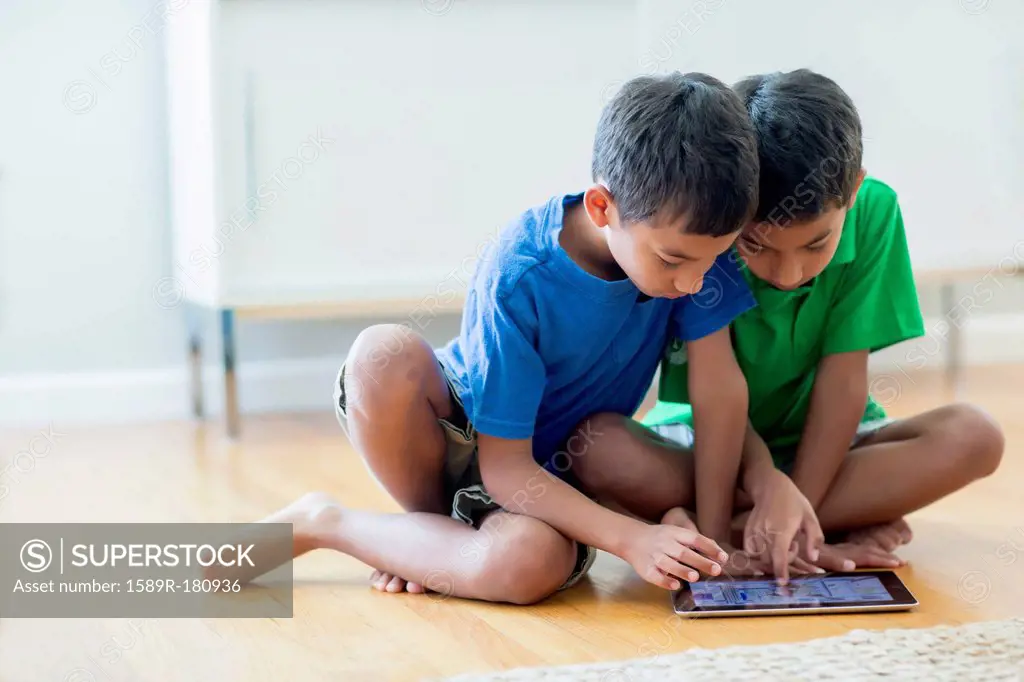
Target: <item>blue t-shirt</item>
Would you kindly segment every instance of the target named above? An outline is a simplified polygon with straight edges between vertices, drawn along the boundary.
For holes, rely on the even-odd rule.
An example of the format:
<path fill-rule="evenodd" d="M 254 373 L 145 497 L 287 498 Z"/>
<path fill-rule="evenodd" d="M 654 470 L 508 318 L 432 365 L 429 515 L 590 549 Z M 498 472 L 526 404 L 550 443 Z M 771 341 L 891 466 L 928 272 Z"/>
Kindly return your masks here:
<path fill-rule="evenodd" d="M 556 196 L 542 206 L 531 209 L 502 231 L 500 239 L 483 254 L 468 288 L 460 335 L 436 353 L 456 384 L 469 421 L 479 433 L 506 439 L 533 438 L 534 460 L 549 467 L 574 427 L 587 417 L 604 411 L 633 416 L 645 397 L 670 336 L 695 341 L 728 325 L 756 303 L 728 250 L 707 273 L 701 293 L 673 299 L 646 299 L 630 280 L 606 281 L 586 272 L 570 258 L 559 242 L 565 208 L 582 200 L 582 195 Z M 565 454 L 554 465 L 559 472 L 567 469 Z M 583 444 L 574 444 L 578 455 Z"/>

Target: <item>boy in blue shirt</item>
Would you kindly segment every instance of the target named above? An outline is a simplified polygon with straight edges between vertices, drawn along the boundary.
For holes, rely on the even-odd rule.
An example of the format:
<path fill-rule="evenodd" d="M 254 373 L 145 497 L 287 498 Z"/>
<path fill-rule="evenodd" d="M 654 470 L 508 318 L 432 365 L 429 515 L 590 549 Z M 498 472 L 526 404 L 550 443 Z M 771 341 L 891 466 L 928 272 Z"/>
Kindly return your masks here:
<path fill-rule="evenodd" d="M 704 449 L 695 453 L 707 488 L 732 492 L 738 474 L 747 407 L 746 386 L 730 347 L 728 324 L 755 303 L 727 250 L 755 209 L 758 165 L 755 135 L 740 99 L 724 84 L 702 73 L 633 79 L 606 106 L 598 126 L 592 165 L 594 184 L 582 193 L 554 197 L 518 216 L 481 260 L 468 289 L 460 335 L 438 351 L 405 326 L 381 325 L 364 330 L 354 344 L 336 382 L 335 403 L 340 423 L 378 481 L 407 513 L 387 514 L 343 508 L 325 494 L 308 495 L 266 520 L 294 523 L 296 555 L 318 548 L 338 549 L 376 568 L 374 587 L 388 592 L 432 590 L 490 602 L 533 603 L 575 583 L 588 571 L 598 547 L 627 560 L 645 580 L 671 590 L 702 575 L 717 575 L 728 556 L 709 535 L 725 538 L 732 510 L 732 494 L 697 502 L 703 533 L 673 525 L 647 523 L 601 506 L 577 489 L 566 473 L 602 435 L 587 418 L 596 413 L 634 414 L 649 389 L 665 345 L 673 336 L 685 340 L 691 357 L 693 397 L 712 417 L 697 426 Z"/>

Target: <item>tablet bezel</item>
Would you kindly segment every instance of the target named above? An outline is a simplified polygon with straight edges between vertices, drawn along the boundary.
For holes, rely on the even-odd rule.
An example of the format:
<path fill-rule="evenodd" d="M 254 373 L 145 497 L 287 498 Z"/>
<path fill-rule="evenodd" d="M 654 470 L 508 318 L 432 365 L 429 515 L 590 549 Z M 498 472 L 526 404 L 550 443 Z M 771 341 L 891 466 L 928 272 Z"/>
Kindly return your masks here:
<path fill-rule="evenodd" d="M 888 570 L 866 570 L 849 572 L 831 572 L 823 574 L 790 577 L 790 583 L 829 578 L 862 577 L 877 577 L 893 599 L 889 601 L 867 601 L 855 603 L 829 603 L 777 605 L 759 605 L 753 604 L 704 607 L 695 607 L 689 582 L 672 594 L 673 608 L 678 615 L 691 617 L 764 615 L 790 615 L 831 613 L 910 610 L 920 604 L 894 571 Z M 703 582 L 744 582 L 769 579 L 749 577 L 738 578 L 716 577 Z"/>

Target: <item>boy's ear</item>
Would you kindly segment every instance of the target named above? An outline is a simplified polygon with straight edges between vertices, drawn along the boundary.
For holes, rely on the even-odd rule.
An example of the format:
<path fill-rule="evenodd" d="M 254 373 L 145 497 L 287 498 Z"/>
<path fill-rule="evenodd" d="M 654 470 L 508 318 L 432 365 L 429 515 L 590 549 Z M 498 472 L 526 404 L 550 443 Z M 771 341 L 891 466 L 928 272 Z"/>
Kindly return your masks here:
<path fill-rule="evenodd" d="M 614 204 L 610 193 L 607 188 L 599 184 L 597 184 L 586 190 L 583 200 L 588 216 L 595 226 L 602 228 L 609 226 L 611 222 L 614 209 Z"/>
<path fill-rule="evenodd" d="M 862 183 L 866 176 L 866 169 L 861 168 L 858 174 L 856 182 L 847 208 L 848 210 L 852 209 Z"/>

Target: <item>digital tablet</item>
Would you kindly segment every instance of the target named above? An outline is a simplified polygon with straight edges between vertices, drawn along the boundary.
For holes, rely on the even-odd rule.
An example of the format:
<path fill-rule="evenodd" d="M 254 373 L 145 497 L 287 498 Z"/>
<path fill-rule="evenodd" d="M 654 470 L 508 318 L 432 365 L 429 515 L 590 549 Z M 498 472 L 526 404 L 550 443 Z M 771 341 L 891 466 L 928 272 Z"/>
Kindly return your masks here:
<path fill-rule="evenodd" d="M 673 594 L 674 609 L 677 614 L 692 617 L 791 615 L 910 610 L 918 605 L 917 600 L 894 572 L 885 570 L 826 574 L 791 577 L 788 585 L 781 586 L 772 578 L 711 578 L 692 583 L 683 583 L 683 587 Z"/>

